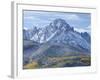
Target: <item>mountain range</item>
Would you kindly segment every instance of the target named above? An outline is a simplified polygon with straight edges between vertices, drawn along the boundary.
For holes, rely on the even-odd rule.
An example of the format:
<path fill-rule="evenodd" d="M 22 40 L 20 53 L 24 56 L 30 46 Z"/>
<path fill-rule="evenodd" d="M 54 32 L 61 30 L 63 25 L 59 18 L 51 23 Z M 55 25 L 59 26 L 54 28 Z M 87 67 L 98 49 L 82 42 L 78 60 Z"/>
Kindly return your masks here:
<path fill-rule="evenodd" d="M 23 38 L 24 44 L 23 42 L 24 52 L 24 60 L 26 64 L 27 60 L 29 61 L 29 59 L 30 59 L 34 60 L 39 61 L 44 64 L 47 64 L 48 61 L 44 61 L 46 60 L 46 57 L 53 57 L 60 56 L 58 57 L 65 56 L 82 55 L 90 55 L 91 51 L 91 37 L 87 32 L 83 32 L 81 33 L 77 31 L 74 30 L 74 27 L 72 27 L 63 19 L 56 19 L 49 24 L 42 28 L 39 28 L 35 26 L 31 29 L 24 28 L 23 31 Z"/>

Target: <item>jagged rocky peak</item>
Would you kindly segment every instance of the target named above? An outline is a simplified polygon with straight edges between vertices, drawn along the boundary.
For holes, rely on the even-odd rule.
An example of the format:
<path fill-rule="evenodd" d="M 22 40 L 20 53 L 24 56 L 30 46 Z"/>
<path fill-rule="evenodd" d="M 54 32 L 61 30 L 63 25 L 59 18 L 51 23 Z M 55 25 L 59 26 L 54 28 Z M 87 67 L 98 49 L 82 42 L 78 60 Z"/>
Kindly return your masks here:
<path fill-rule="evenodd" d="M 81 35 L 87 42 L 91 43 L 91 38 L 89 34 L 90 33 L 84 32 L 82 32 Z"/>
<path fill-rule="evenodd" d="M 49 28 L 50 26 L 55 30 L 59 30 L 57 29 L 62 30 L 68 30 L 72 29 L 70 26 L 64 19 L 58 18 L 59 19 L 55 19 L 51 24 L 50 22 Z"/>
<path fill-rule="evenodd" d="M 37 27 L 32 28 L 34 29 L 28 30 L 23 31 L 24 35 L 22 36 L 24 36 L 24 40 L 29 40 L 39 43 L 43 43 L 43 44 L 47 43 L 51 44 L 64 45 L 62 44 L 67 45 L 68 45 L 72 46 L 76 48 L 83 49 L 81 48 L 85 49 L 84 48 L 88 51 L 90 50 L 90 42 L 91 44 L 90 40 L 90 37 L 87 32 L 83 33 L 80 33 L 74 30 L 74 27 L 72 27 L 63 19 L 55 19 L 55 20 L 51 22 L 51 23 L 46 26 L 41 28 Z"/>

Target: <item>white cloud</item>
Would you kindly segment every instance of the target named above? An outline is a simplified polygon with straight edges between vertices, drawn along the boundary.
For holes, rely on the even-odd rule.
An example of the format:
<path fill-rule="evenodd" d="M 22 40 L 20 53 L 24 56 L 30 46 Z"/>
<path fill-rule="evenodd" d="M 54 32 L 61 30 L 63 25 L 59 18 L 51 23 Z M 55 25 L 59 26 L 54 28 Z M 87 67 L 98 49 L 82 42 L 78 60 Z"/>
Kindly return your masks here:
<path fill-rule="evenodd" d="M 87 28 L 86 26 L 86 29 L 90 29 L 91 27 L 91 26 L 90 24 Z"/>
<path fill-rule="evenodd" d="M 74 30 L 80 32 L 81 33 L 82 32 L 86 32 L 90 34 L 91 32 L 90 27 L 91 29 L 90 24 L 88 27 L 82 28 L 74 28 Z"/>
<path fill-rule="evenodd" d="M 25 19 L 27 19 L 30 20 L 28 19 L 32 20 L 34 18 L 31 16 L 27 16 L 25 17 L 23 18 Z"/>
<path fill-rule="evenodd" d="M 80 32 L 81 33 L 82 32 L 86 32 L 86 30 L 81 28 L 74 28 L 74 30 Z"/>
<path fill-rule="evenodd" d="M 79 16 L 75 14 L 70 14 L 72 15 L 67 15 L 67 19 L 70 20 L 80 20 L 80 17 Z"/>

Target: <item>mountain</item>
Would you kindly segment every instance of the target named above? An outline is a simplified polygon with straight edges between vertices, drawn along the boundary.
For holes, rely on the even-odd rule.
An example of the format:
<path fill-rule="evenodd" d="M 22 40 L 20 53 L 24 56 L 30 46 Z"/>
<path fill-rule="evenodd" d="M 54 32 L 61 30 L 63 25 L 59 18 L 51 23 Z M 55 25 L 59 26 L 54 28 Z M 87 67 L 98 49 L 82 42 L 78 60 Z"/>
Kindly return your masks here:
<path fill-rule="evenodd" d="M 85 48 L 89 50 L 90 48 L 90 37 L 88 33 L 87 32 L 81 33 L 80 33 L 76 31 L 75 32 L 73 27 L 70 27 L 70 26 L 65 20 L 61 19 L 57 19 L 55 20 L 47 26 L 46 27 L 42 29 L 40 28 L 34 27 L 34 29 L 28 30 L 23 30 L 24 38 L 25 39 L 31 40 L 35 41 L 39 43 L 44 43 L 48 42 L 53 44 L 54 43 L 64 44 L 68 44 L 72 46 L 82 46 L 80 47 Z"/>
<path fill-rule="evenodd" d="M 81 33 L 81 36 L 89 43 L 91 43 L 91 39 L 90 35 L 86 32 L 82 32 L 84 33 Z"/>
<path fill-rule="evenodd" d="M 36 49 L 37 50 L 31 51 L 31 56 L 30 54 L 31 59 L 33 59 L 42 62 L 40 63 L 44 63 L 44 60 L 48 57 L 66 56 L 81 55 L 90 55 L 91 49 L 91 41 L 90 36 L 87 32 L 81 33 L 74 30 L 74 28 L 69 25 L 65 20 L 61 19 L 55 19 L 55 20 L 46 26 L 42 28 L 35 27 L 31 29 L 23 29 L 23 31 L 24 43 L 25 47 L 30 47 L 34 46 L 34 44 L 37 46 Z M 26 48 L 25 51 L 27 51 Z M 28 55 L 27 57 L 29 57 Z"/>

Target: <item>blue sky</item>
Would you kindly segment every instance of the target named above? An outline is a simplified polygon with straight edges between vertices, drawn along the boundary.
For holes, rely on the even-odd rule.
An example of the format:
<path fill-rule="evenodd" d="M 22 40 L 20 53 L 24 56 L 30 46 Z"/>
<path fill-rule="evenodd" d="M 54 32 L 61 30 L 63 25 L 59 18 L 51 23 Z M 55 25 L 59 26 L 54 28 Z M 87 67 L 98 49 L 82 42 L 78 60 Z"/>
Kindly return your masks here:
<path fill-rule="evenodd" d="M 84 32 L 85 31 L 90 33 L 91 21 L 91 14 L 87 13 L 75 13 L 71 12 L 73 13 L 69 12 L 64 13 L 66 12 L 53 12 L 39 11 L 24 10 L 23 13 L 24 14 L 23 19 L 24 20 L 23 25 L 25 28 L 32 28 L 34 26 L 40 27 L 44 27 L 50 23 L 57 18 L 61 18 L 65 20 L 66 20 L 67 23 L 71 26 L 75 28 L 75 30 L 82 32 Z"/>

